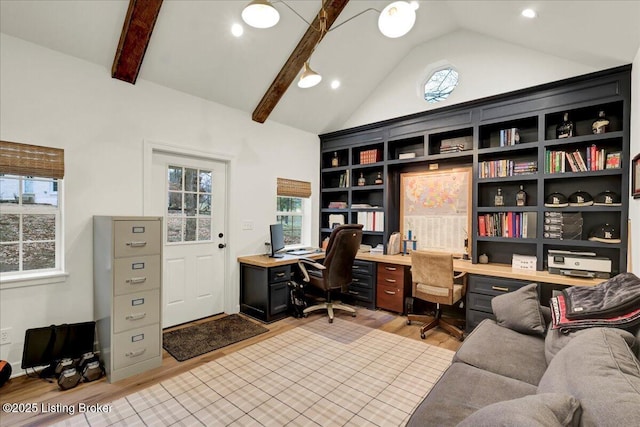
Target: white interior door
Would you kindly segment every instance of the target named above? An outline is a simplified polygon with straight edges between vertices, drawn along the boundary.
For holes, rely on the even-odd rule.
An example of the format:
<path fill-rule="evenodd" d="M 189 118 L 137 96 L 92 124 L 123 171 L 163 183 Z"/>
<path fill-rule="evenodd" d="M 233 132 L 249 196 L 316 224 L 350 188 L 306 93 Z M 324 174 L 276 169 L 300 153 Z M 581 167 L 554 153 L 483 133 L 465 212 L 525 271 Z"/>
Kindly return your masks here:
<path fill-rule="evenodd" d="M 226 201 L 226 163 L 212 160 L 154 152 L 152 162 L 152 201 L 153 211 L 164 217 L 163 226 L 163 328 L 224 312 L 225 249 L 226 237 L 225 223 Z"/>

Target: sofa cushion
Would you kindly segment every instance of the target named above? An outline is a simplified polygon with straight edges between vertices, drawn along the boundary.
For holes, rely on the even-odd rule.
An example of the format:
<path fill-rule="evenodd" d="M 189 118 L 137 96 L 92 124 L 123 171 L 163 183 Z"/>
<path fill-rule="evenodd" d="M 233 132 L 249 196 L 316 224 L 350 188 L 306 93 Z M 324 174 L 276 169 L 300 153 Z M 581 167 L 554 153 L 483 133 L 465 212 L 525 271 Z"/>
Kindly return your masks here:
<path fill-rule="evenodd" d="M 491 319 L 484 319 L 465 340 L 454 356 L 454 361 L 459 361 L 494 373 L 523 381 L 536 386 L 547 368 L 545 356 L 545 343 L 542 336 L 526 335 L 498 325 Z"/>
<path fill-rule="evenodd" d="M 580 332 L 578 331 L 569 333 L 565 333 L 558 329 L 553 329 L 549 328 L 545 338 L 545 357 L 548 365 L 555 355 L 563 348 L 568 344 L 574 336 Z"/>
<path fill-rule="evenodd" d="M 407 423 L 407 427 L 446 426 L 454 426 L 479 409 L 500 401 L 517 398 L 536 393 L 536 387 L 526 383 L 489 372 L 461 363 L 453 363 L 433 387 L 427 396 L 418 406 Z"/>
<path fill-rule="evenodd" d="M 485 407 L 477 411 L 458 424 L 458 427 L 487 427 L 506 426 L 533 427 L 578 426 L 580 418 L 580 402 L 570 395 L 551 393 L 543 393 L 495 403 Z"/>
<path fill-rule="evenodd" d="M 640 425 L 640 362 L 633 353 L 628 343 L 636 339 L 631 334 L 622 330 L 611 328 L 593 328 L 580 332 L 562 349 L 553 358 L 539 384 L 538 393 L 564 393 L 573 395 L 580 401 L 582 409 L 582 425 L 591 426 L 621 426 Z"/>
<path fill-rule="evenodd" d="M 526 334 L 532 334 L 543 335 L 546 329 L 546 323 L 541 312 L 536 283 L 532 283 L 514 291 L 495 297 L 491 300 L 492 309 L 499 325 Z"/>

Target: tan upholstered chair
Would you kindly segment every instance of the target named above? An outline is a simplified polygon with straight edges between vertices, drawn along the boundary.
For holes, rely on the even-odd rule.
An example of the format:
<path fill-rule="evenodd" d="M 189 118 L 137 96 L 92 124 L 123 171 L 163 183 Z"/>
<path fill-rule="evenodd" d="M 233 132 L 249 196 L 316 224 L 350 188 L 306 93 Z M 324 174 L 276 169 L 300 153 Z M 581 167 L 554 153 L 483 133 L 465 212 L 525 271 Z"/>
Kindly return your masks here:
<path fill-rule="evenodd" d="M 303 316 L 307 316 L 309 312 L 320 310 L 327 310 L 329 318 L 329 324 L 333 322 L 334 314 L 332 309 L 339 309 L 351 312 L 355 318 L 356 311 L 351 307 L 338 303 L 333 303 L 331 297 L 331 290 L 339 289 L 345 293 L 352 280 L 352 267 L 362 239 L 362 224 L 347 224 L 336 227 L 331 233 L 326 250 L 326 255 L 322 263 L 309 259 L 301 258 L 298 262 L 304 281 L 326 292 L 326 301 L 320 304 L 309 307 L 303 310 Z"/>
<path fill-rule="evenodd" d="M 463 331 L 459 326 L 464 322 L 456 321 L 450 321 L 442 316 L 441 304 L 452 306 L 462 300 L 466 292 L 466 273 L 455 274 L 453 268 L 453 257 L 451 253 L 422 251 L 412 251 L 411 257 L 412 291 L 413 298 L 435 303 L 436 309 L 434 316 L 408 314 L 407 324 L 411 324 L 413 320 L 425 322 L 420 331 L 421 338 L 425 339 L 425 332 L 437 326 L 441 327 L 459 340 L 463 338 Z"/>

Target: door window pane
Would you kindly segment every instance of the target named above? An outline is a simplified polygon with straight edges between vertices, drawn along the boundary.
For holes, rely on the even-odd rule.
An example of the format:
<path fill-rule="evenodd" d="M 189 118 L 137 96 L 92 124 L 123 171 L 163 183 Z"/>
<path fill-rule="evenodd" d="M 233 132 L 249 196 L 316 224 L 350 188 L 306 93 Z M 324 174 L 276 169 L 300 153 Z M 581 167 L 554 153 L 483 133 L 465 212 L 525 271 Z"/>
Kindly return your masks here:
<path fill-rule="evenodd" d="M 200 178 L 199 190 L 200 192 L 205 193 L 211 193 L 212 177 L 212 172 L 210 171 L 200 171 L 199 180 Z"/>
<path fill-rule="evenodd" d="M 200 195 L 199 198 L 199 202 L 198 206 L 199 208 L 199 212 L 197 212 L 201 215 L 207 215 L 207 216 L 211 214 L 211 196 L 209 195 Z"/>
<path fill-rule="evenodd" d="M 166 222 L 167 222 L 167 242 L 182 242 L 182 224 L 183 220 L 181 215 L 171 214 L 173 213 L 169 212 Z"/>
<path fill-rule="evenodd" d="M 211 240 L 211 219 L 207 218 L 199 218 L 198 221 L 198 241 L 204 241 Z"/>
<path fill-rule="evenodd" d="M 169 190 L 173 190 L 182 191 L 182 168 L 177 166 L 169 166 L 168 170 L 168 174 Z"/>
<path fill-rule="evenodd" d="M 196 235 L 197 219 L 195 218 L 187 218 L 186 220 L 185 235 L 185 241 L 196 241 Z"/>
<path fill-rule="evenodd" d="M 166 225 L 167 223 L 167 241 L 171 243 L 198 241 L 211 241 L 211 210 L 212 196 L 211 192 L 212 186 L 212 171 L 176 166 L 168 166 L 169 188 Z"/>
<path fill-rule="evenodd" d="M 193 192 L 197 191 L 198 173 L 197 169 L 186 168 L 185 171 L 185 191 L 189 191 Z"/>

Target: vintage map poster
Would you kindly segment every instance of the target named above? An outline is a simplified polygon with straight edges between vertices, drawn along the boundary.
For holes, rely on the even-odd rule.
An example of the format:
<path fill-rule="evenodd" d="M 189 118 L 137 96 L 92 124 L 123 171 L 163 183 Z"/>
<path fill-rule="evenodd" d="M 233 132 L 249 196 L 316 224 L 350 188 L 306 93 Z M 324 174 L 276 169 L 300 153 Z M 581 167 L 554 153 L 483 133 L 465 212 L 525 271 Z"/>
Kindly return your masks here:
<path fill-rule="evenodd" d="M 451 252 L 455 254 L 463 254 L 465 250 L 465 241 L 468 237 L 471 229 L 471 168 L 457 168 L 448 170 L 407 173 L 401 174 L 400 223 L 400 231 L 403 239 L 407 239 L 410 231 L 412 238 L 416 239 L 416 249 L 433 250 Z"/>

